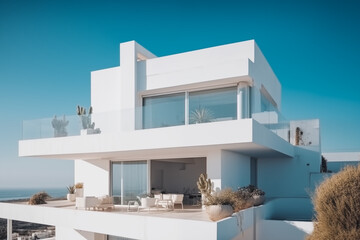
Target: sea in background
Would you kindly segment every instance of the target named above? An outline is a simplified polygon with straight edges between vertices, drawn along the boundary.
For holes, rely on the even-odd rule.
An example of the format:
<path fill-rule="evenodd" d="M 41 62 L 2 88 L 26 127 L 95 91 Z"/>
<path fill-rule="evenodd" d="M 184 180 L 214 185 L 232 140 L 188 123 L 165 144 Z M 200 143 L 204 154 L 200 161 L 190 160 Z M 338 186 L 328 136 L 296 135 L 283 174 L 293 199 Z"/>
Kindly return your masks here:
<path fill-rule="evenodd" d="M 56 198 L 65 197 L 68 192 L 66 188 L 19 188 L 17 189 L 0 189 L 0 201 L 5 201 L 21 199 L 27 199 L 29 198 L 36 193 L 44 191 L 48 193 L 52 198 Z"/>

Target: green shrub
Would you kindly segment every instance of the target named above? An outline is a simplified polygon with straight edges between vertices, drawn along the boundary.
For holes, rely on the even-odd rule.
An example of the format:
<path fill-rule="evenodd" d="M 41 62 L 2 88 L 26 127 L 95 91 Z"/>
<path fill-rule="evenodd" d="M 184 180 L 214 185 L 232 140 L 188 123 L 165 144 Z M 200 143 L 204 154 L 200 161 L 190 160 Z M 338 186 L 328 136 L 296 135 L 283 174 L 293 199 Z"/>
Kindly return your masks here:
<path fill-rule="evenodd" d="M 314 225 L 314 231 L 306 240 L 320 240 L 343 239 L 351 240 L 360 239 L 360 165 L 356 167 L 348 167 L 324 181 L 316 190 L 315 195 L 313 200 L 316 213 L 316 218 Z"/>
<path fill-rule="evenodd" d="M 33 205 L 46 204 L 46 200 L 51 197 L 45 192 L 40 192 L 35 194 L 30 198 L 29 203 L 29 205 Z"/>

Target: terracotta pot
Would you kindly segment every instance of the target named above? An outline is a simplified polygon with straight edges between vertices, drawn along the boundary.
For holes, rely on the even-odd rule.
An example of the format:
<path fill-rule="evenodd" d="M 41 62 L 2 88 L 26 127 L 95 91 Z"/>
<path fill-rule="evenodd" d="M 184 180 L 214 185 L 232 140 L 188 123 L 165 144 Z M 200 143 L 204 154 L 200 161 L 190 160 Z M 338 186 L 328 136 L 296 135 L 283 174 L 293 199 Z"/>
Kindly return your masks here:
<path fill-rule="evenodd" d="M 212 221 L 217 221 L 224 218 L 231 216 L 233 214 L 233 210 L 232 206 L 228 205 L 211 205 L 206 207 L 206 211 L 209 217 Z"/>
<path fill-rule="evenodd" d="M 262 205 L 265 201 L 265 196 L 263 195 L 254 195 L 252 196 L 253 200 L 253 205 L 256 206 Z"/>

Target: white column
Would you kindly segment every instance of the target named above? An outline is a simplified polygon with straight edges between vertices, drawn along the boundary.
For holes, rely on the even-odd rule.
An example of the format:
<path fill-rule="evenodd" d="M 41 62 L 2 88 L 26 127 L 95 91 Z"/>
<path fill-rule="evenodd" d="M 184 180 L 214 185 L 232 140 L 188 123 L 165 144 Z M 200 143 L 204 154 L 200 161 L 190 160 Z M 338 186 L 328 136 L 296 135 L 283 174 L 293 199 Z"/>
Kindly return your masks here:
<path fill-rule="evenodd" d="M 185 92 L 185 125 L 188 125 L 189 123 L 189 92 Z"/>
<path fill-rule="evenodd" d="M 207 177 L 211 179 L 213 186 L 214 190 L 216 191 L 221 190 L 221 180 L 222 176 L 221 175 L 221 150 L 217 150 L 209 152 L 208 152 L 206 160 L 206 169 Z"/>
<path fill-rule="evenodd" d="M 243 93 L 242 89 L 243 87 L 241 83 L 239 83 L 237 87 L 237 118 L 238 120 L 243 118 L 243 110 L 242 108 L 243 104 L 242 100 L 243 102 Z"/>
<path fill-rule="evenodd" d="M 142 121 L 140 111 L 136 112 L 136 109 L 142 107 L 142 98 L 137 95 L 138 89 L 139 81 L 145 81 L 145 79 L 138 79 L 137 72 L 137 63 L 139 55 L 141 55 L 141 59 L 148 59 L 157 57 L 150 52 L 134 41 L 122 43 L 120 45 L 120 55 L 121 77 L 121 106 L 123 111 L 126 111 L 126 114 L 122 118 L 123 129 L 129 131 L 142 128 Z"/>
<path fill-rule="evenodd" d="M 12 221 L 11 219 L 7 219 L 7 240 L 12 240 Z"/>
<path fill-rule="evenodd" d="M 151 160 L 147 160 L 147 193 L 150 193 L 151 195 Z"/>
<path fill-rule="evenodd" d="M 121 189 L 121 194 L 120 192 L 121 196 L 121 205 L 124 205 L 124 188 L 123 175 L 124 177 L 123 172 L 124 174 L 123 167 L 123 163 L 122 161 L 120 167 L 120 171 L 121 181 L 120 179 L 121 183 L 120 181 Z"/>

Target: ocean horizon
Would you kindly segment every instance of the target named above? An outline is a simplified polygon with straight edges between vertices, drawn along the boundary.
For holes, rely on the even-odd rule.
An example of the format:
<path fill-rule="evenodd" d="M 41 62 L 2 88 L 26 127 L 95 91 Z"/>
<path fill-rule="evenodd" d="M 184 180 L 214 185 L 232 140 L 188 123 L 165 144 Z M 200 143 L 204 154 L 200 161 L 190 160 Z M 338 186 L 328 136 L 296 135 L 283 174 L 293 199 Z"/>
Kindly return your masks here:
<path fill-rule="evenodd" d="M 44 191 L 48 193 L 52 198 L 66 197 L 67 192 L 68 192 L 66 188 L 4 188 L 0 189 L 0 201 L 5 201 L 23 199 L 27 199 L 29 198 L 36 193 Z"/>

